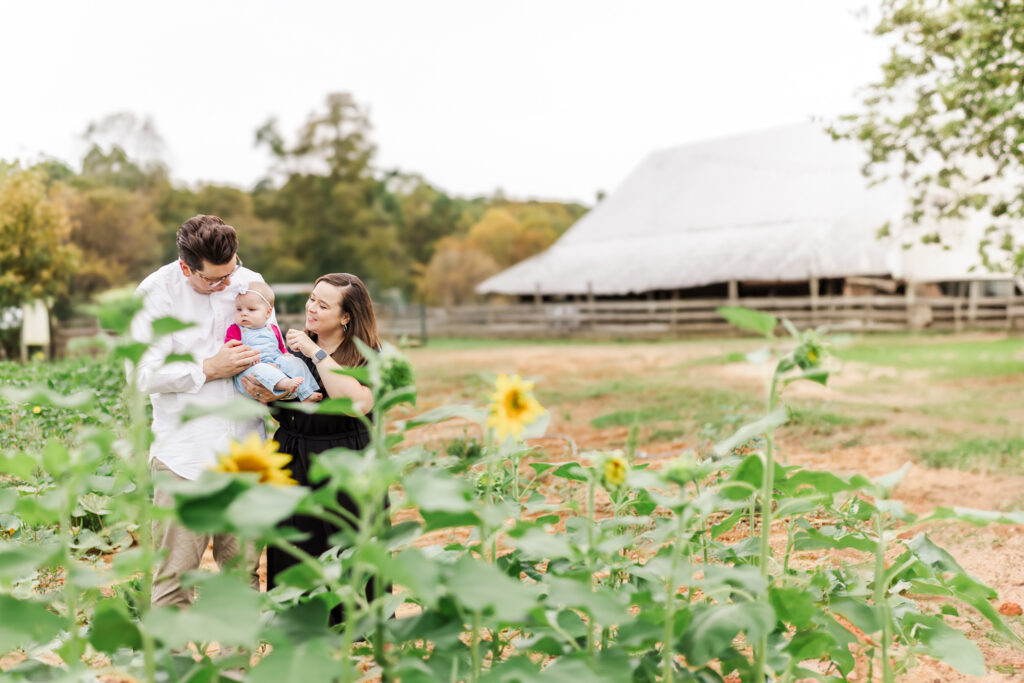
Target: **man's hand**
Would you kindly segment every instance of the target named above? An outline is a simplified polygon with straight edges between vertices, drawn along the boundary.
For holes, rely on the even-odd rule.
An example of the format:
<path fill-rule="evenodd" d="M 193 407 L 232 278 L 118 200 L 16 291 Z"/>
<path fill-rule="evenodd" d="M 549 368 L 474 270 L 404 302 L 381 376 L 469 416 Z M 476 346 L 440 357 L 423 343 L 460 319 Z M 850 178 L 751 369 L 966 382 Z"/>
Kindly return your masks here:
<path fill-rule="evenodd" d="M 278 400 L 284 397 L 287 392 L 279 394 L 275 394 L 250 378 L 248 377 L 242 377 L 242 384 L 245 390 L 252 398 L 265 404 Z"/>
<path fill-rule="evenodd" d="M 241 343 L 237 340 L 228 340 L 214 356 L 203 361 L 203 370 L 209 380 L 231 377 L 258 363 L 260 358 L 259 351 Z"/>
<path fill-rule="evenodd" d="M 286 337 L 286 343 L 289 349 L 300 352 L 308 357 L 312 358 L 319 348 L 303 330 L 293 328 L 288 330 Z"/>

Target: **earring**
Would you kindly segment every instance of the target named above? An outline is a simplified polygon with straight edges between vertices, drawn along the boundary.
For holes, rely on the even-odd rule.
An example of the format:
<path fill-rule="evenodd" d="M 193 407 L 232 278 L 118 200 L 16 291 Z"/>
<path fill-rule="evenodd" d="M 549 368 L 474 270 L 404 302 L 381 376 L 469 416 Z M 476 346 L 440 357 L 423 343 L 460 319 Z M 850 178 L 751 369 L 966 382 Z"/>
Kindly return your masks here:
<path fill-rule="evenodd" d="M 349 324 L 342 324 L 343 332 L 347 332 L 349 326 L 347 325 Z"/>

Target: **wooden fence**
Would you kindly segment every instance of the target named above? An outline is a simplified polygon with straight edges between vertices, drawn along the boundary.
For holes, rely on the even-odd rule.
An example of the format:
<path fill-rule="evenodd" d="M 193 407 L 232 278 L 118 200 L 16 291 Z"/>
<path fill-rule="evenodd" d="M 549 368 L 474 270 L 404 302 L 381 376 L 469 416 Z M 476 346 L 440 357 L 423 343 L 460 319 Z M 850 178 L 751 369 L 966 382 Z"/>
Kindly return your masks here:
<path fill-rule="evenodd" d="M 798 328 L 826 326 L 831 330 L 862 332 L 1000 330 L 1010 331 L 1024 328 L 1024 296 L 915 297 L 891 295 L 714 299 L 700 300 L 677 299 L 612 301 L 541 302 L 447 307 L 383 304 L 376 305 L 380 328 L 385 338 L 423 345 L 431 337 L 643 339 L 736 335 L 740 333 L 716 312 L 720 306 L 744 306 L 788 318 Z M 94 319 L 55 329 L 53 352 L 60 357 L 71 340 L 99 333 Z M 303 326 L 304 314 L 278 315 L 281 329 Z"/>
<path fill-rule="evenodd" d="M 613 301 L 542 302 L 501 305 L 481 305 L 427 308 L 414 318 L 404 315 L 389 315 L 382 309 L 381 327 L 387 335 L 418 335 L 421 327 L 426 337 L 535 337 L 628 338 L 643 339 L 700 335 L 729 335 L 737 332 L 716 310 L 723 306 L 744 306 L 787 318 L 798 328 L 826 326 L 831 330 L 860 332 L 924 330 L 949 332 L 979 329 L 1011 330 L 1024 323 L 1024 296 L 1004 297 L 914 297 L 889 295 L 849 296 L 834 296 L 688 300 L 680 299 Z"/>

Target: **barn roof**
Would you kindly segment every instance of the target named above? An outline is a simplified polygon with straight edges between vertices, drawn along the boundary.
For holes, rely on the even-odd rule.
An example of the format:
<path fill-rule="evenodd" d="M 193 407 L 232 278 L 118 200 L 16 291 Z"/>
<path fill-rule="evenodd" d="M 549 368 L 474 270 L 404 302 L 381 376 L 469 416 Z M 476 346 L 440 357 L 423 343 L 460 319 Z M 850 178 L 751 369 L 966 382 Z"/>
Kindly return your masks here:
<path fill-rule="evenodd" d="M 523 294 L 574 294 L 623 295 L 654 290 L 687 288 L 732 280 L 791 281 L 854 275 L 888 275 L 923 280 L 965 279 L 976 260 L 976 242 L 952 250 L 918 245 L 906 252 L 895 238 L 877 239 L 878 229 L 885 224 L 898 225 L 905 208 L 905 190 L 895 180 L 870 187 L 861 172 L 865 159 L 864 149 L 856 143 L 834 140 L 816 124 L 798 124 L 733 137 L 679 146 L 649 154 L 621 185 L 545 251 L 494 276 L 477 286 L 480 293 Z"/>

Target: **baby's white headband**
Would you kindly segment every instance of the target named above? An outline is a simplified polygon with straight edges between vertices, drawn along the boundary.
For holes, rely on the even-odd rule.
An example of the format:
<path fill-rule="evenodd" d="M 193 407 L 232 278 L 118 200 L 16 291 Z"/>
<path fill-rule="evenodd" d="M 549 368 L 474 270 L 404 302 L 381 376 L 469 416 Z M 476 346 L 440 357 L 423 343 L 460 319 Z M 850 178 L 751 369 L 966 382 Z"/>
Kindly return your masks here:
<path fill-rule="evenodd" d="M 241 296 L 250 293 L 254 294 L 264 300 L 265 303 L 273 310 L 273 305 L 267 298 L 257 291 L 249 289 L 244 286 L 239 288 L 237 296 Z"/>

